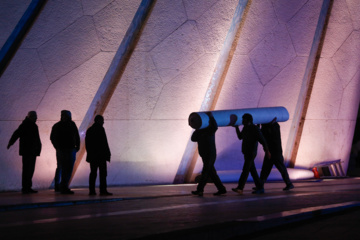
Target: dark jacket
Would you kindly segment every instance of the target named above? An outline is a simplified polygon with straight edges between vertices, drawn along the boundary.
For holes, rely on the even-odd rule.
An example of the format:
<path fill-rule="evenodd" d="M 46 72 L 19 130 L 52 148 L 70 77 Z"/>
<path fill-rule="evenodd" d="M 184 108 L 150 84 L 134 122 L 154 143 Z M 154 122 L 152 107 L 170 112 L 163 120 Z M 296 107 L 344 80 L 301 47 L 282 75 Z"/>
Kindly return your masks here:
<path fill-rule="evenodd" d="M 262 124 L 261 131 L 268 145 L 269 150 L 272 156 L 282 156 L 282 147 L 281 138 L 280 127 L 278 123 L 276 122 L 272 123 L 266 124 Z"/>
<path fill-rule="evenodd" d="M 105 130 L 103 126 L 97 123 L 95 123 L 86 131 L 85 143 L 87 154 L 86 162 L 107 161 L 111 162 L 110 161 L 111 154 L 106 135 Z"/>
<path fill-rule="evenodd" d="M 238 127 L 236 128 L 236 132 L 239 139 L 242 140 L 242 153 L 245 154 L 251 154 L 256 156 L 257 152 L 258 142 L 262 144 L 265 151 L 269 149 L 268 148 L 266 141 L 263 136 L 260 130 L 256 125 L 252 124 L 251 124 L 247 126 L 244 126 L 241 132 L 240 131 Z"/>
<path fill-rule="evenodd" d="M 39 135 L 38 127 L 34 122 L 27 118 L 25 118 L 18 128 L 13 134 L 9 141 L 9 146 L 13 145 L 19 137 L 20 138 L 19 151 L 19 155 L 23 156 L 27 155 L 34 156 L 40 156 L 41 148 L 42 146 L 41 141 Z"/>
<path fill-rule="evenodd" d="M 203 157 L 212 156 L 216 155 L 215 134 L 218 128 L 218 126 L 214 118 L 210 116 L 209 126 L 203 129 L 199 129 L 194 131 L 192 135 L 191 140 L 194 142 L 198 142 L 198 151 L 200 156 Z"/>
<path fill-rule="evenodd" d="M 78 129 L 76 125 L 73 121 L 58 121 L 52 128 L 51 134 L 50 135 L 50 139 L 55 149 L 59 150 L 70 149 L 74 149 L 79 150 L 80 146 L 80 139 Z"/>

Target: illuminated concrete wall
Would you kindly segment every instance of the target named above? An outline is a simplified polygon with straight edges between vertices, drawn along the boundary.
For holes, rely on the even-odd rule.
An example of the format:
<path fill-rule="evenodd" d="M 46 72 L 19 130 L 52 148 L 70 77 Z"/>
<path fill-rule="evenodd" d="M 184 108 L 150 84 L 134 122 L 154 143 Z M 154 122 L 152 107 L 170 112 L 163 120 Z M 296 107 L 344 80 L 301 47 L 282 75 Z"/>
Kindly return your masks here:
<path fill-rule="evenodd" d="M 115 185 L 172 183 L 192 130 L 187 123 L 189 113 L 199 110 L 202 102 L 237 4 L 238 0 L 157 0 L 133 54 L 105 112 L 105 125 L 112 154 L 111 162 L 108 166 L 108 184 Z M 6 145 L 12 133 L 21 122 L 29 110 L 37 110 L 43 150 L 37 161 L 33 182 L 35 188 L 48 188 L 53 180 L 56 165 L 55 152 L 49 140 L 52 125 L 60 119 L 60 111 L 67 108 L 72 112 L 74 121 L 79 126 L 141 1 L 137 0 L 49 0 L 6 70 L 0 79 L 0 131 L 1 135 L 0 144 L 0 190 L 19 190 L 21 186 L 21 159 L 18 155 L 18 143 L 6 151 Z M 216 109 L 245 108 L 283 106 L 288 109 L 291 119 L 295 109 L 322 2 L 317 0 L 253 0 L 246 15 L 234 55 L 219 96 Z M 318 162 L 341 159 L 346 171 L 359 101 L 360 83 L 359 69 L 360 47 L 360 20 L 359 16 L 360 2 L 355 0 L 335 0 L 305 123 L 295 167 L 308 168 Z M 241 169 L 243 162 L 241 146 L 232 127 L 218 129 L 217 137 L 218 159 L 215 166 L 220 170 Z M 27 0 L 1 0 L 0 5 L 0 46 L 2 46 L 31 1 Z M 72 186 L 88 186 L 89 165 L 82 160 L 72 182 Z M 281 124 L 284 150 L 289 135 L 291 120 Z M 256 165 L 260 168 L 263 155 L 260 147 Z M 202 166 L 199 160 L 194 172 L 199 172 Z"/>

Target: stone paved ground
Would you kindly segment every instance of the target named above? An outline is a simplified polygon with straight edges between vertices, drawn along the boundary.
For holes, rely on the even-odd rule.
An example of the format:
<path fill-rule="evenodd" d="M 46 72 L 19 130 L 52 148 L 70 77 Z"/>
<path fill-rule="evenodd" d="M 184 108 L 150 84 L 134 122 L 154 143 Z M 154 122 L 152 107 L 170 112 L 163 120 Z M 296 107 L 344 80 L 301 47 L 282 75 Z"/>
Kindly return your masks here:
<path fill-rule="evenodd" d="M 0 230 L 2 234 L 1 239 L 79 239 L 83 238 L 92 239 L 208 239 L 277 239 L 359 239 L 358 227 L 360 222 L 359 206 L 360 200 L 360 179 L 353 178 L 331 180 L 295 182 L 295 189 L 289 192 L 281 191 L 285 184 L 278 182 L 266 183 L 266 193 L 262 195 L 254 195 L 250 193 L 254 183 L 247 183 L 244 196 L 240 196 L 230 190 L 236 184 L 225 184 L 229 192 L 224 196 L 216 197 L 211 194 L 217 190 L 212 184 L 206 185 L 204 197 L 191 196 L 190 191 L 196 189 L 194 184 L 151 186 L 115 187 L 108 189 L 115 194 L 110 197 L 88 197 L 88 189 L 74 189 L 75 195 L 62 195 L 56 194 L 51 190 L 45 190 L 33 195 L 23 195 L 17 192 L 10 192 L 0 193 Z"/>

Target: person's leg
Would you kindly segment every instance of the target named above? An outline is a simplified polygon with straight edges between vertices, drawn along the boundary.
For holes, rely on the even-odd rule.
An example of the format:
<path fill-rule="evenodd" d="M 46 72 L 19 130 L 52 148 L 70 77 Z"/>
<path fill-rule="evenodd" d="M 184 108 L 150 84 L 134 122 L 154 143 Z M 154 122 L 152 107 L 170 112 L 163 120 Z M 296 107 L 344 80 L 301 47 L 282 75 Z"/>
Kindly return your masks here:
<path fill-rule="evenodd" d="M 22 175 L 22 191 L 25 192 L 30 192 L 32 185 L 32 179 L 34 172 L 35 168 L 36 156 L 23 156 L 22 159 L 23 164 Z"/>
<path fill-rule="evenodd" d="M 284 159 L 283 156 L 277 156 L 275 157 L 274 158 L 274 163 L 277 168 L 281 174 L 282 177 L 284 182 L 285 182 L 286 186 L 283 190 L 289 190 L 293 188 L 294 188 L 294 186 L 291 181 L 289 177 L 289 175 L 286 167 L 284 163 Z"/>
<path fill-rule="evenodd" d="M 70 149 L 71 150 L 65 149 L 67 150 L 61 150 L 63 159 L 62 160 L 62 167 L 61 186 L 61 192 L 67 194 L 73 194 L 73 193 L 69 188 L 69 182 L 71 177 L 74 161 L 74 151 Z"/>
<path fill-rule="evenodd" d="M 243 190 L 244 187 L 249 175 L 251 166 L 252 164 L 253 159 L 252 157 L 254 156 L 246 154 L 245 156 L 244 154 L 244 163 L 243 167 L 242 172 L 239 179 L 237 189 L 242 190 Z"/>
<path fill-rule="evenodd" d="M 91 164 L 90 162 L 90 166 L 89 183 L 89 195 L 96 195 L 95 185 L 97 176 L 97 172 L 98 166 L 97 164 L 92 162 Z"/>
<path fill-rule="evenodd" d="M 107 165 L 106 161 L 102 161 L 99 163 L 99 167 L 100 183 L 100 193 L 105 194 L 109 194 L 107 190 Z"/>
<path fill-rule="evenodd" d="M 260 179 L 262 182 L 264 184 L 268 178 L 268 176 L 269 176 L 273 166 L 274 165 L 272 159 L 270 159 L 265 156 L 264 158 L 262 167 L 260 175 Z"/>
<path fill-rule="evenodd" d="M 62 154 L 60 150 L 58 150 L 56 151 L 56 155 L 57 167 L 55 173 L 54 182 L 55 192 L 59 192 L 61 189 L 61 184 L 62 166 Z"/>
<path fill-rule="evenodd" d="M 207 183 L 207 181 L 209 177 L 210 167 L 211 161 L 211 157 L 202 157 L 203 163 L 203 167 L 201 175 L 198 186 L 197 187 L 197 191 L 199 192 L 203 192 L 204 190 L 204 188 Z"/>
<path fill-rule="evenodd" d="M 217 188 L 218 190 L 218 192 L 213 195 L 219 195 L 224 194 L 226 193 L 226 189 L 224 185 L 222 184 L 221 180 L 218 175 L 214 165 L 215 164 L 216 156 L 212 159 L 211 158 L 210 166 L 211 164 L 209 171 L 209 177 L 210 177 Z"/>

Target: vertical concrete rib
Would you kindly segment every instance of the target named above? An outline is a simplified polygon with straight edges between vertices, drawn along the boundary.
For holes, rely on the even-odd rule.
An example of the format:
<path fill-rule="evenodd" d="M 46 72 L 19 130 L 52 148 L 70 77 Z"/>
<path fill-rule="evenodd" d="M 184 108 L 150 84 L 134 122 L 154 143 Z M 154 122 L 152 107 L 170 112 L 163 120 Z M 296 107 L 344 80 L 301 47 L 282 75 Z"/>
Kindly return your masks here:
<path fill-rule="evenodd" d="M 13 31 L 3 46 L 0 51 L 0 77 L 1 77 L 12 58 L 15 54 L 23 39 L 30 28 L 34 22 L 47 0 L 33 0 L 30 4 Z"/>
<path fill-rule="evenodd" d="M 81 143 L 81 147 L 77 155 L 72 176 L 73 177 L 80 163 L 85 152 L 85 144 L 84 142 L 86 130 L 93 122 L 94 117 L 98 114 L 103 114 L 118 84 L 133 51 L 140 36 L 140 33 L 156 0 L 142 0 L 136 13 L 120 45 L 100 86 L 92 101 L 86 114 L 79 128 Z"/>
<path fill-rule="evenodd" d="M 245 11 L 251 1 L 252 0 L 240 0 L 236 8 L 231 24 L 217 62 L 206 93 L 200 109 L 199 111 L 207 111 L 214 110 L 218 97 L 221 91 L 221 87 L 222 85 L 232 58 L 232 55 L 235 50 L 238 38 L 238 34 Z M 198 156 L 197 151 L 197 145 L 189 139 L 184 153 L 174 180 L 174 183 L 178 183 L 189 182 L 191 178 L 196 162 Z"/>
<path fill-rule="evenodd" d="M 319 62 L 328 23 L 330 17 L 333 0 L 324 0 L 322 6 L 313 40 L 312 46 L 310 52 L 302 83 L 302 86 L 299 94 L 298 99 L 293 118 L 288 139 L 284 156 L 290 168 L 295 166 L 295 164 L 303 129 L 312 91 Z"/>

